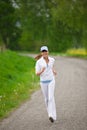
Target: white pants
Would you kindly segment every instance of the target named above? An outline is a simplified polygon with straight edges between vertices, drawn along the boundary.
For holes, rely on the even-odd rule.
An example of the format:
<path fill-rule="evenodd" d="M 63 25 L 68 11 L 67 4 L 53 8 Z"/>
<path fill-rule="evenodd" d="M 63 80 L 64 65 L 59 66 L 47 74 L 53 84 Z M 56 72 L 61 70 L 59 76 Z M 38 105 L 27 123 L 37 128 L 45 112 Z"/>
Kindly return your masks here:
<path fill-rule="evenodd" d="M 54 118 L 52 119 L 56 120 L 56 109 L 55 104 L 54 93 L 55 85 L 55 81 L 54 78 L 51 82 L 47 83 L 41 83 L 43 82 L 40 83 L 42 91 L 44 96 L 47 109 L 48 115 L 48 116 Z"/>

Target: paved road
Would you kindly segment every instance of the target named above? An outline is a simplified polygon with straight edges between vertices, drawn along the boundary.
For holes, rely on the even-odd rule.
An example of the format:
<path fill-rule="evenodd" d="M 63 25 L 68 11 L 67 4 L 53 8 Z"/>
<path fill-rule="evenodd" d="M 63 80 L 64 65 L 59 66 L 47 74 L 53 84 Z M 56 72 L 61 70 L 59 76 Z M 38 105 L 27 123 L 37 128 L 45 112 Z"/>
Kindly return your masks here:
<path fill-rule="evenodd" d="M 41 90 L 41 89 L 33 94 L 31 98 L 32 99 L 28 101 L 24 104 L 18 109 L 10 115 L 11 116 L 3 120 L 0 124 L 0 130 L 87 130 L 87 60 L 85 60 L 77 59 L 73 58 L 55 57 L 56 61 L 55 67 L 58 72 L 58 74 L 56 77 L 56 85 L 55 94 L 57 113 L 57 121 L 56 121 L 53 123 L 51 123 L 48 119 L 48 118 L 45 105 L 44 102 L 43 96 Z"/>

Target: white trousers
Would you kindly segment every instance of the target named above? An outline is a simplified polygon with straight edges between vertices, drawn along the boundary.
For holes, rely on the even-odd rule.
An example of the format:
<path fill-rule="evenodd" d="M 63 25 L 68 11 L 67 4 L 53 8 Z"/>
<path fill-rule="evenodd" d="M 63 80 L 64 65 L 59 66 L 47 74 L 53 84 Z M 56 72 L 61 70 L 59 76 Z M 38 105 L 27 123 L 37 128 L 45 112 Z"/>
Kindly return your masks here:
<path fill-rule="evenodd" d="M 41 83 L 43 82 L 40 83 L 41 87 L 44 97 L 47 110 L 48 114 L 48 116 L 54 118 L 52 119 L 56 120 L 56 109 L 55 104 L 54 93 L 55 85 L 55 81 L 54 78 L 51 82 L 47 83 Z"/>

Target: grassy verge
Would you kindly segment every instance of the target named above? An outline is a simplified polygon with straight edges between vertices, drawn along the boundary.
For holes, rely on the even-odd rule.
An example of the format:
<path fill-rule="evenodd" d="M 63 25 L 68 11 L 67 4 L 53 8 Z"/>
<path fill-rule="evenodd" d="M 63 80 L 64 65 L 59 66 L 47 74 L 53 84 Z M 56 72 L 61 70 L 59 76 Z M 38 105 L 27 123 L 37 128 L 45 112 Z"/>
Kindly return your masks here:
<path fill-rule="evenodd" d="M 63 56 L 68 57 L 73 57 L 78 58 L 87 59 L 87 51 L 84 49 L 70 49 L 68 50 L 64 53 L 57 53 L 59 52 L 50 53 L 53 55 Z"/>
<path fill-rule="evenodd" d="M 70 56 L 74 57 L 87 59 L 87 51 L 86 50 L 81 48 L 82 49 L 70 49 L 66 51 L 66 56 Z"/>
<path fill-rule="evenodd" d="M 16 108 L 24 101 L 30 98 L 31 93 L 35 91 L 38 87 L 38 76 L 37 78 L 34 71 L 35 61 L 35 60 L 29 57 L 21 56 L 20 57 L 17 53 L 9 51 L 5 51 L 7 52 L 0 53 L 0 119 L 2 119 L 7 116 L 8 116 L 11 111 Z"/>

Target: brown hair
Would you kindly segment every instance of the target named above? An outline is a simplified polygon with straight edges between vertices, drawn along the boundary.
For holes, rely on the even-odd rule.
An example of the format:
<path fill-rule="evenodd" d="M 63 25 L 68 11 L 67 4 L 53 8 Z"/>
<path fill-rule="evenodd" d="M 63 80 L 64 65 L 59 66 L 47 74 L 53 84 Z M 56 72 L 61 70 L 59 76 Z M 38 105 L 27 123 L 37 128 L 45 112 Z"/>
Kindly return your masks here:
<path fill-rule="evenodd" d="M 39 54 L 34 58 L 37 60 L 41 58 L 42 56 L 43 55 Z"/>

